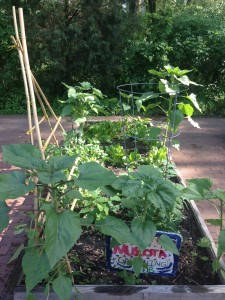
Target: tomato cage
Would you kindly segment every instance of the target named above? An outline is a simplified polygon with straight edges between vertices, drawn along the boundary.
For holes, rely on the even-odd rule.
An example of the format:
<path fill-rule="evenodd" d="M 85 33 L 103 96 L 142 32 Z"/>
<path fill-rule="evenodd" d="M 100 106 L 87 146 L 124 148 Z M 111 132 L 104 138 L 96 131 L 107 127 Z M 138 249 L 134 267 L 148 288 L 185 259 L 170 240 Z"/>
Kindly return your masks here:
<path fill-rule="evenodd" d="M 120 106 L 121 107 L 122 125 L 123 146 L 126 154 L 125 159 L 126 169 L 134 168 L 140 164 L 151 164 L 158 167 L 162 167 L 165 177 L 172 176 L 171 172 L 175 175 L 171 157 L 171 151 L 172 147 L 179 148 L 179 142 L 177 139 L 180 133 L 179 125 L 183 121 L 184 117 L 182 113 L 178 108 L 178 99 L 181 93 L 187 89 L 182 85 L 168 85 L 160 81 L 160 83 L 136 83 L 126 84 L 118 86 Z"/>

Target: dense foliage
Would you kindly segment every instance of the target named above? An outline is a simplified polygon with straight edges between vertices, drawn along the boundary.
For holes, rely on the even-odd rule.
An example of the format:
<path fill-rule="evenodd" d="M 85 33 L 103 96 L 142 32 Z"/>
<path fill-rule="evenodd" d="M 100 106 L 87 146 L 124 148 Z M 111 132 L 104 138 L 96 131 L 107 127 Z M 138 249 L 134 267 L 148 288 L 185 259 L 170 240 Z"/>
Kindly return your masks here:
<path fill-rule="evenodd" d="M 19 63 L 16 50 L 10 48 L 12 44 L 10 38 L 13 33 L 13 23 L 11 9 L 12 5 L 23 7 L 24 11 L 29 54 L 32 68 L 34 73 L 53 105 L 58 106 L 58 97 L 62 97 L 64 91 L 63 82 L 73 85 L 87 81 L 101 89 L 103 93 L 112 96 L 117 96 L 116 85 L 124 83 L 149 81 L 150 77 L 147 70 L 152 69 L 161 69 L 166 63 L 182 68 L 194 70 L 191 75 L 192 79 L 203 84 L 200 90 L 203 113 L 225 114 L 224 107 L 224 61 L 225 39 L 224 20 L 225 4 L 219 0 L 203 0 L 157 1 L 153 0 L 145 1 L 130 0 L 124 1 L 117 0 L 109 1 L 103 0 L 93 1 L 81 0 L 47 1 L 37 0 L 33 1 L 21 0 L 1 0 L 0 31 L 1 45 L 0 49 L 1 59 L 1 77 L 3 84 L 0 88 L 0 111 L 4 113 L 21 112 L 26 108 Z"/>

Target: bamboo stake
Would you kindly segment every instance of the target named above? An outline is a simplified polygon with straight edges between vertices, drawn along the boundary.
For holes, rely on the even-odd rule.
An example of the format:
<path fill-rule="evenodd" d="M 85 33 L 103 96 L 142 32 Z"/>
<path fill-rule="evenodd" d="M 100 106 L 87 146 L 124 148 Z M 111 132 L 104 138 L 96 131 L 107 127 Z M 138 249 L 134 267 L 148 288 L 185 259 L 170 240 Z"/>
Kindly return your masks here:
<path fill-rule="evenodd" d="M 37 110 L 36 106 L 34 90 L 33 85 L 32 78 L 29 61 L 27 46 L 26 39 L 25 29 L 23 13 L 23 9 L 21 8 L 18 9 L 19 15 L 19 20 L 21 31 L 21 35 L 22 43 L 24 54 L 24 63 L 27 76 L 29 91 L 30 89 L 30 94 L 32 106 L 33 116 L 34 122 L 36 129 L 37 139 L 39 148 L 42 153 L 42 157 L 44 160 L 44 155 L 42 142 L 40 130 L 38 121 Z"/>
<path fill-rule="evenodd" d="M 34 144 L 33 134 L 31 130 L 32 126 L 31 107 L 30 97 L 29 92 L 27 80 L 25 68 L 24 66 L 23 55 L 19 46 L 17 46 L 18 53 L 21 67 L 23 79 L 25 92 L 26 98 L 27 107 L 28 121 L 28 127 L 31 132 L 30 138 L 31 144 Z M 14 27 L 17 41 L 19 44 L 19 34 L 18 30 L 16 13 L 15 6 L 13 6 L 13 13 Z"/>
<path fill-rule="evenodd" d="M 26 134 L 30 134 L 30 131 L 32 131 L 36 128 L 35 127 L 34 125 L 31 129 L 32 130 L 27 131 Z M 39 122 L 39 126 L 45 119 L 44 115 L 40 121 Z"/>
<path fill-rule="evenodd" d="M 34 90 L 37 97 L 41 106 L 42 110 L 44 114 L 44 118 L 47 120 L 49 127 L 52 133 L 52 131 L 53 131 L 51 123 L 48 115 L 43 102 L 37 89 L 36 85 L 34 83 Z M 58 147 L 58 142 L 56 138 L 55 134 L 53 134 L 53 137 L 56 144 Z"/>
<path fill-rule="evenodd" d="M 33 74 L 32 73 L 33 80 L 45 103 L 56 120 L 57 122 L 59 118 L 56 115 L 48 101 L 45 95 L 42 90 Z M 65 131 L 60 121 L 59 125 L 61 128 L 64 133 Z"/>
<path fill-rule="evenodd" d="M 43 150 L 44 151 L 45 151 L 49 143 L 57 128 L 61 120 L 61 117 L 59 117 L 57 123 L 56 122 L 55 126 L 52 131 L 44 145 Z"/>

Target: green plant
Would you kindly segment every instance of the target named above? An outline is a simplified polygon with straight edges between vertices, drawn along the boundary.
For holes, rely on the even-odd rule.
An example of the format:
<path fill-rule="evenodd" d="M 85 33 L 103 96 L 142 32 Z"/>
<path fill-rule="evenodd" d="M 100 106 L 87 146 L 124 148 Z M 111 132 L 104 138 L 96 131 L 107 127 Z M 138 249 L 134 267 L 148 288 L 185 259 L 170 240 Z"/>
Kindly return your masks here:
<path fill-rule="evenodd" d="M 91 225 L 103 234 L 112 236 L 113 240 L 120 244 L 129 243 L 136 245 L 141 251 L 151 244 L 156 232 L 156 227 L 166 214 L 174 208 L 177 197 L 180 193 L 172 183 L 165 180 L 160 172 L 150 166 L 140 166 L 137 172 L 133 172 L 129 175 L 117 177 L 110 171 L 95 162 L 90 162 L 79 165 L 77 176 L 71 176 L 69 171 L 74 165 L 77 156 L 62 155 L 43 159 L 40 151 L 32 145 L 28 144 L 3 145 L 3 159 L 7 162 L 23 169 L 22 170 L 0 175 L 0 212 L 1 216 L 0 223 L 0 231 L 8 225 L 9 219 L 8 215 L 9 209 L 5 201 L 9 198 L 14 199 L 36 189 L 38 197 L 34 197 L 35 203 L 35 210 L 31 217 L 31 224 L 19 228 L 27 231 L 28 241 L 27 245 L 21 245 L 13 256 L 11 260 L 15 259 L 24 251 L 22 262 L 27 292 L 30 296 L 34 287 L 40 282 L 45 283 L 47 299 L 51 286 L 60 300 L 69 300 L 73 282 L 73 274 L 67 254 L 77 241 L 82 231 L 82 227 Z M 122 205 L 134 211 L 131 222 L 127 223 L 119 217 L 109 215 L 111 207 L 114 212 L 114 202 L 119 201 L 118 197 L 112 197 L 120 192 L 122 196 Z M 161 246 L 177 254 L 179 253 L 171 239 L 162 234 L 159 240 Z M 140 257 L 135 257 L 132 262 L 136 276 L 140 273 L 143 262 Z M 102 190 L 102 196 L 97 192 L 92 194 L 90 199 L 84 197 L 87 191 L 92 192 L 96 190 Z M 90 207 L 89 202 L 98 209 L 87 212 L 81 210 Z M 111 197 L 106 205 L 104 194 Z M 153 210 L 159 212 L 155 220 Z M 76 206 L 74 212 L 74 205 L 78 201 L 80 206 Z M 43 196 L 47 193 L 47 199 Z"/>
<path fill-rule="evenodd" d="M 193 200 L 197 201 L 204 200 L 209 200 L 216 207 L 218 214 L 218 218 L 214 219 L 205 219 L 210 224 L 219 227 L 220 231 L 218 239 L 217 258 L 213 260 L 212 265 L 214 272 L 220 270 L 223 277 L 225 278 L 225 273 L 223 269 L 221 269 L 220 260 L 221 257 L 225 251 L 225 230 L 223 224 L 224 220 L 225 220 L 224 216 L 224 212 L 223 212 L 225 204 L 225 191 L 218 188 L 214 190 L 211 190 L 213 183 L 209 180 L 211 179 L 204 178 L 200 179 L 192 179 L 188 180 L 188 185 L 184 192 L 184 197 L 189 200 Z M 199 243 L 199 246 L 204 247 L 210 247 L 211 245 L 210 241 L 204 237 Z M 215 201 L 217 198 L 218 202 Z"/>
<path fill-rule="evenodd" d="M 65 101 L 60 100 L 61 103 L 66 104 L 62 111 L 62 116 L 70 116 L 72 121 L 79 127 L 81 133 L 83 134 L 83 129 L 86 121 L 86 117 L 92 113 L 98 114 L 99 111 L 103 112 L 103 109 L 101 105 L 100 100 L 104 100 L 104 96 L 101 91 L 95 88 L 88 82 L 83 82 L 78 86 L 73 87 L 64 84 L 68 90 L 68 99 Z"/>
<path fill-rule="evenodd" d="M 119 144 L 114 145 L 106 146 L 106 153 L 108 154 L 107 161 L 111 163 L 114 166 L 123 166 L 124 164 L 125 151 L 123 147 Z"/>
<path fill-rule="evenodd" d="M 8 215 L 9 209 L 5 202 L 5 199 L 18 197 L 36 189 L 38 197 L 33 216 L 31 225 L 27 227 L 28 244 L 20 246 L 14 255 L 12 259 L 15 259 L 24 249 L 25 253 L 22 262 L 26 285 L 27 293 L 29 295 L 34 287 L 40 282 L 46 283 L 46 290 L 48 295 L 51 285 L 60 299 L 69 299 L 73 281 L 72 271 L 68 259 L 67 253 L 76 242 L 80 235 L 82 230 L 81 226 L 90 224 L 88 218 L 83 218 L 80 212 L 71 211 L 70 207 L 75 199 L 83 199 L 77 188 L 92 190 L 111 184 L 116 178 L 114 174 L 94 162 L 80 165 L 78 169 L 80 176 L 69 179 L 66 175 L 65 170 L 72 168 L 75 162 L 76 156 L 58 156 L 50 158 L 46 160 L 42 159 L 40 151 L 32 145 L 27 144 L 23 145 L 7 145 L 3 146 L 3 156 L 4 160 L 14 165 L 25 169 L 7 174 L 1 174 L 0 179 L 1 200 L 0 205 L 1 218 L 0 231 L 7 226 L 9 221 Z M 43 198 L 42 193 L 43 191 L 50 194 L 49 200 Z"/>

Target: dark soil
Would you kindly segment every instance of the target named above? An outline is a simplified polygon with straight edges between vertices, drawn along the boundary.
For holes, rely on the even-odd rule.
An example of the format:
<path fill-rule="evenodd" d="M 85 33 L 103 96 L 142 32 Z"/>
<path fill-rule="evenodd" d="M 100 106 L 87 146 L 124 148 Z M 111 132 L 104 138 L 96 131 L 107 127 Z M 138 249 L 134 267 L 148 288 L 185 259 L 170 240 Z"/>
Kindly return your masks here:
<path fill-rule="evenodd" d="M 182 222 L 180 228 L 180 230 L 184 238 L 181 247 L 177 275 L 174 277 L 164 277 L 145 275 L 141 275 L 141 278 L 134 278 L 134 276 L 129 276 L 126 282 L 121 276 L 122 271 L 114 271 L 107 269 L 106 265 L 105 244 L 105 237 L 91 229 L 84 232 L 74 248 L 70 253 L 70 257 L 74 271 L 75 284 L 132 284 L 144 284 L 149 285 L 153 284 L 164 285 L 216 285 L 221 283 L 217 275 L 213 274 L 211 266 L 211 261 L 205 248 L 201 248 L 197 246 L 197 242 L 201 237 L 196 224 L 191 213 L 187 207 L 185 213 L 186 216 Z M 202 259 L 208 257 L 207 261 Z"/>

